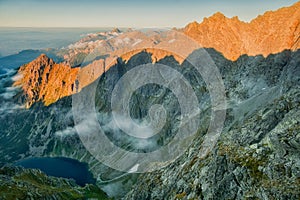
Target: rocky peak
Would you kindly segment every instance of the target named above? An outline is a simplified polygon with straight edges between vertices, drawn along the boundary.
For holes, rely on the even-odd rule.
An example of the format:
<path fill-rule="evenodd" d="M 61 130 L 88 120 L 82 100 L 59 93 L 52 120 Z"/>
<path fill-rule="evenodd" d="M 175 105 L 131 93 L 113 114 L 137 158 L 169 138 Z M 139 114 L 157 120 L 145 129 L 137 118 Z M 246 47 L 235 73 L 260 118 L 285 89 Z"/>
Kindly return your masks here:
<path fill-rule="evenodd" d="M 78 69 L 76 68 L 72 68 L 68 65 L 60 64 L 55 63 L 52 59 L 48 58 L 45 54 L 41 54 L 40 56 L 31 62 L 20 67 L 18 74 L 22 77 L 14 83 L 14 86 L 18 86 L 22 87 L 24 95 L 26 107 L 28 108 L 34 103 L 38 101 L 43 101 L 47 105 L 52 103 L 63 97 L 75 93 L 75 86 L 74 84 L 77 77 Z"/>
<path fill-rule="evenodd" d="M 54 64 L 55 64 L 53 60 L 45 55 L 46 54 L 42 54 L 30 63 L 31 71 L 41 72 L 44 71 L 47 66 L 49 66 L 51 69 Z"/>
<path fill-rule="evenodd" d="M 111 32 L 116 33 L 121 33 L 121 32 L 118 28 L 114 28 Z"/>
<path fill-rule="evenodd" d="M 217 12 L 210 17 L 208 18 L 211 20 L 216 20 L 218 21 L 223 20 L 228 18 L 224 15 L 224 14 L 220 12 Z"/>
<path fill-rule="evenodd" d="M 38 57 L 37 57 L 35 61 L 39 63 L 48 63 L 51 64 L 49 63 L 53 64 L 54 63 L 53 60 L 48 57 L 47 56 L 46 54 L 42 54 Z"/>

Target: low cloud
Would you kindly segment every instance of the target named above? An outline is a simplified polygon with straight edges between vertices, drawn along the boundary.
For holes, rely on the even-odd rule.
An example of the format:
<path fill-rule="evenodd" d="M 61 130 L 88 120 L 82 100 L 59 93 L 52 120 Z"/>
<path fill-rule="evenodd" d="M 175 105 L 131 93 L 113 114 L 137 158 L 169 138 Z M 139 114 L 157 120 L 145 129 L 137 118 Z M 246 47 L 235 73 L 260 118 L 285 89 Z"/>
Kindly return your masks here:
<path fill-rule="evenodd" d="M 154 138 L 144 139 L 136 138 L 129 135 L 123 132 L 112 117 L 105 114 L 98 113 L 97 115 L 100 122 L 92 120 L 91 121 L 92 117 L 88 117 L 77 124 L 73 127 L 67 127 L 66 129 L 55 132 L 55 136 L 59 137 L 63 139 L 63 138 L 75 135 L 79 130 L 81 135 L 90 134 L 97 130 L 97 125 L 98 127 L 100 123 L 105 125 L 100 125 L 101 129 L 107 134 L 108 134 L 113 143 L 123 145 L 121 144 L 125 144 L 129 145 L 131 149 L 138 150 L 143 150 L 152 149 L 157 146 L 157 142 Z M 136 135 L 143 134 L 147 135 L 152 134 L 151 128 L 142 129 L 148 131 L 143 133 L 139 132 L 133 133 L 133 131 L 140 131 L 133 128 L 135 123 L 141 124 L 145 124 L 147 123 L 141 120 L 137 121 L 137 120 L 133 121 L 132 119 L 126 119 L 122 118 L 123 120 L 121 125 L 127 129 L 132 131 L 130 135 Z"/>
<path fill-rule="evenodd" d="M 55 136 L 57 136 L 63 138 L 69 136 L 75 135 L 77 133 L 75 128 L 73 127 L 68 127 L 64 130 L 63 130 L 55 132 Z"/>
<path fill-rule="evenodd" d="M 26 107 L 22 105 L 18 105 L 10 102 L 4 102 L 6 103 L 2 103 L 0 107 L 0 114 L 3 115 L 7 114 L 12 113 L 19 109 L 23 109 Z"/>
<path fill-rule="evenodd" d="M 79 129 L 81 135 L 85 134 L 89 134 L 96 129 L 94 128 L 97 124 L 91 120 L 90 119 L 88 116 L 86 119 L 81 121 L 81 122 L 77 124 L 73 127 L 68 126 L 68 127 L 63 130 L 58 130 L 60 131 L 55 132 L 55 136 L 63 138 L 66 137 L 76 135 L 78 132 Z M 69 114 L 71 113 L 67 113 L 66 118 Z"/>
<path fill-rule="evenodd" d="M 150 127 L 146 127 L 146 126 L 140 129 L 136 128 L 135 124 L 142 125 L 142 126 L 148 123 L 144 120 L 134 120 L 130 118 L 126 118 L 122 116 L 116 116 L 117 120 L 118 118 L 118 125 L 115 121 L 111 116 L 109 122 L 105 125 L 101 127 L 104 132 L 113 134 L 113 138 L 118 142 L 119 140 L 122 144 L 122 141 L 126 141 L 126 143 L 130 143 L 131 148 L 136 149 L 134 150 L 141 149 L 151 149 L 157 147 L 157 143 L 153 138 L 143 139 L 153 135 L 153 131 Z M 119 126 L 117 126 L 119 125 L 124 129 L 130 131 L 130 133 L 128 134 L 121 130 Z M 141 137 L 141 138 L 132 137 L 132 135 L 135 135 Z"/>
<path fill-rule="evenodd" d="M 11 99 L 17 94 L 18 90 L 18 88 L 16 87 L 6 87 L 5 90 L 5 92 L 0 94 L 0 96 L 7 100 L 10 99 Z"/>

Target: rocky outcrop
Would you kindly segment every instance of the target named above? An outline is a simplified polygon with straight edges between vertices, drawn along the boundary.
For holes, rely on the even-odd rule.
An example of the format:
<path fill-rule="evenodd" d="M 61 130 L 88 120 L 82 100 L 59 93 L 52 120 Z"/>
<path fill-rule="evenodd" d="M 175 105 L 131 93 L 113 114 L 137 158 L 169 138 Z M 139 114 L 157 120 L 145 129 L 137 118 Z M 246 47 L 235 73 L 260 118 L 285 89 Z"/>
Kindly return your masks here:
<path fill-rule="evenodd" d="M 62 63 L 58 64 L 44 54 L 43 54 L 31 62 L 20 67 L 13 86 L 18 87 L 22 87 L 23 93 L 21 96 L 22 100 L 25 104 L 26 109 L 30 107 L 35 103 L 41 101 L 47 106 L 53 103 L 62 98 L 76 93 L 96 79 L 104 72 L 103 63 L 101 60 L 92 62 L 88 67 L 82 68 L 78 67 L 76 68 L 72 68 L 68 65 Z"/>
<path fill-rule="evenodd" d="M 213 48 L 222 53 L 227 59 L 234 60 L 238 59 L 241 55 L 246 54 L 250 56 L 261 55 L 267 56 L 270 54 L 278 53 L 288 49 L 295 50 L 300 48 L 300 2 L 299 2 L 290 7 L 280 9 L 276 11 L 269 11 L 253 20 L 249 23 L 241 22 L 238 17 L 228 18 L 221 13 L 217 13 L 208 18 L 204 18 L 203 22 L 201 23 L 194 22 L 186 26 L 182 31 L 187 35 L 195 39 L 199 44 L 205 48 Z"/>
<path fill-rule="evenodd" d="M 18 71 L 18 79 L 13 85 L 17 87 L 19 86 L 23 88 L 26 107 L 28 108 L 34 103 L 39 101 L 43 101 L 47 105 L 51 104 L 59 99 L 74 93 L 76 92 L 76 87 L 74 84 L 77 77 L 78 72 L 79 68 L 72 68 L 69 66 L 62 64 L 58 64 L 44 54 L 41 54 L 38 58 L 31 62 L 21 67 Z"/>

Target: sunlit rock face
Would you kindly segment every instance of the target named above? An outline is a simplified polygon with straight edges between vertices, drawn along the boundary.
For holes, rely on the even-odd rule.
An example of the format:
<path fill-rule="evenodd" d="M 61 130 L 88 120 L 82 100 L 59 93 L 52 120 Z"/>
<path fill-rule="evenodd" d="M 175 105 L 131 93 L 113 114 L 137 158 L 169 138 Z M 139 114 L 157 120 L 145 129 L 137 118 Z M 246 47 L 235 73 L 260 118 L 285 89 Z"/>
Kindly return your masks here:
<path fill-rule="evenodd" d="M 72 68 L 68 64 L 60 63 L 55 63 L 52 59 L 48 57 L 44 54 L 43 54 L 31 62 L 20 67 L 16 76 L 16 80 L 13 85 L 15 87 L 22 87 L 23 92 L 20 97 L 24 103 L 26 108 L 30 108 L 33 104 L 40 101 L 44 103 L 45 106 L 48 106 L 53 103 L 64 97 L 69 96 L 78 92 L 97 78 L 103 73 L 102 62 L 100 61 L 95 61 L 91 63 L 88 67 L 82 68 L 78 67 Z"/>
<path fill-rule="evenodd" d="M 52 103 L 63 97 L 67 96 L 76 92 L 76 87 L 74 84 L 77 77 L 78 68 L 72 68 L 69 66 L 62 64 L 56 64 L 53 60 L 48 58 L 44 53 L 37 58 L 33 61 L 23 66 L 18 70 L 18 74 L 19 78 L 13 85 L 17 87 L 19 86 L 23 88 L 26 107 L 28 108 L 34 103 L 39 101 L 43 101 L 47 105 Z"/>
<path fill-rule="evenodd" d="M 194 22 L 186 26 L 183 30 L 184 33 L 193 38 L 204 47 L 209 48 L 213 48 L 222 53 L 227 59 L 234 60 L 238 59 L 241 55 L 246 54 L 251 56 L 260 55 L 266 56 L 273 53 L 278 53 L 284 50 L 289 49 L 294 50 L 300 48 L 300 39 L 299 41 L 300 34 L 300 4 L 299 2 L 290 7 L 280 9 L 276 11 L 270 11 L 261 16 L 259 16 L 250 22 L 246 23 L 241 21 L 236 17 L 230 18 L 225 17 L 222 13 L 217 13 L 210 17 L 204 19 L 202 23 Z"/>

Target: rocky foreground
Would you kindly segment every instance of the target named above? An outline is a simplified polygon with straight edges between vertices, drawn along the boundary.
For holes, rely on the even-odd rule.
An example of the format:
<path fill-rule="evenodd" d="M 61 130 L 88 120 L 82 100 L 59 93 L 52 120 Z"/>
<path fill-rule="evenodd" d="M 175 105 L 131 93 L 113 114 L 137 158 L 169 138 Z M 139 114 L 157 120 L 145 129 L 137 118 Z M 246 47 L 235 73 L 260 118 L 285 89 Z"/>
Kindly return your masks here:
<path fill-rule="evenodd" d="M 76 184 L 74 180 L 65 179 L 46 176 L 45 174 L 38 170 L 32 169 L 24 169 L 19 167 L 7 166 L 0 169 L 0 179 L 1 177 L 0 186 L 0 198 L 3 199 L 63 199 L 67 200 L 72 199 L 97 199 L 101 200 L 110 199 L 99 188 L 93 185 L 86 185 L 85 187 L 81 187 Z"/>

